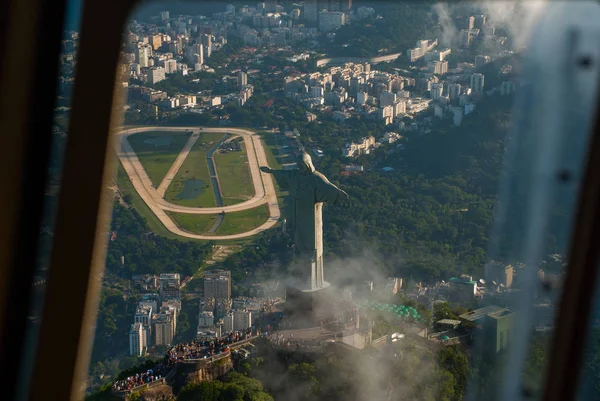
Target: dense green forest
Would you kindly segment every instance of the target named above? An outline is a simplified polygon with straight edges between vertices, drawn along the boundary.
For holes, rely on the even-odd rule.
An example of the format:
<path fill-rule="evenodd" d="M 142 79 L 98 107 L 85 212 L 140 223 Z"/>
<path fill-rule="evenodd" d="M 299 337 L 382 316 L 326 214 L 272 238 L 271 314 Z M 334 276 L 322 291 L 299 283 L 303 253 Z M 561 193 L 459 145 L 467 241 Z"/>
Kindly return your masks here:
<path fill-rule="evenodd" d="M 148 229 L 144 221 L 134 209 L 115 202 L 113 210 L 112 229 L 116 234 L 116 239 L 109 243 L 106 262 L 107 274 L 112 274 L 125 278 L 129 278 L 134 274 L 157 274 L 163 272 L 173 272 L 180 273 L 183 277 L 193 275 L 207 255 L 211 252 L 213 243 L 209 242 L 201 243 L 189 241 L 180 241 L 166 238 L 155 235 Z M 122 256 L 125 260 L 122 265 Z"/>

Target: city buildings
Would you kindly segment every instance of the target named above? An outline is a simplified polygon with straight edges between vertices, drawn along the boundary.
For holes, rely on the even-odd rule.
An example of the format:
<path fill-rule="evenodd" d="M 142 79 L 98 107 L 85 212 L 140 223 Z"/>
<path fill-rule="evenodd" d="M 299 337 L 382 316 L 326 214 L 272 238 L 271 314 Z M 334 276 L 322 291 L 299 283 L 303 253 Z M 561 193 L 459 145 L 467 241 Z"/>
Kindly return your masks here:
<path fill-rule="evenodd" d="M 343 151 L 344 156 L 349 157 L 354 157 L 358 156 L 362 154 L 368 154 L 370 149 L 375 145 L 375 138 L 376 137 L 372 136 L 362 138 L 360 142 L 356 143 L 354 142 L 346 144 L 346 145 Z"/>
<path fill-rule="evenodd" d="M 461 93 L 461 85 L 457 83 L 452 83 L 448 85 L 448 92 L 450 100 L 453 101 L 457 100 Z"/>
<path fill-rule="evenodd" d="M 139 67 L 145 68 L 149 67 L 149 58 L 151 57 L 152 53 L 151 47 L 146 44 L 140 44 L 137 49 L 137 51 L 135 55 L 135 62 L 141 66 Z"/>
<path fill-rule="evenodd" d="M 234 316 L 233 312 L 230 312 L 223 316 L 223 331 L 226 333 L 234 331 Z"/>
<path fill-rule="evenodd" d="M 159 276 L 159 282 L 160 288 L 159 292 L 160 296 L 163 301 L 167 299 L 179 299 L 180 281 L 180 275 L 177 273 L 164 273 Z M 178 99 L 174 99 L 175 102 Z"/>
<path fill-rule="evenodd" d="M 319 12 L 318 1 L 316 0 L 304 0 L 304 19 L 310 22 L 312 22 L 316 23 L 318 20 Z"/>
<path fill-rule="evenodd" d="M 451 297 L 457 301 L 461 302 L 468 303 L 474 300 L 477 290 L 477 282 L 473 281 L 472 276 L 462 276 L 459 278 L 450 278 L 449 283 L 449 288 Z"/>
<path fill-rule="evenodd" d="M 432 84 L 430 92 L 432 101 L 433 100 L 439 100 L 443 93 L 443 85 L 440 83 L 436 83 Z"/>
<path fill-rule="evenodd" d="M 171 345 L 174 336 L 173 319 L 172 315 L 168 314 L 159 314 L 155 316 L 153 323 L 155 336 L 155 345 Z"/>
<path fill-rule="evenodd" d="M 459 316 L 462 319 L 482 325 L 482 341 L 484 345 L 484 349 L 486 353 L 493 355 L 508 348 L 514 337 L 514 331 L 516 320 L 516 316 L 515 312 L 509 309 L 491 305 L 486 307 L 475 310 Z"/>
<path fill-rule="evenodd" d="M 245 310 L 233 310 L 233 331 L 240 331 L 252 327 L 252 312 L 248 310 L 244 309 Z"/>
<path fill-rule="evenodd" d="M 152 303 L 148 302 L 141 301 L 137 306 L 134 318 L 134 322 L 142 324 L 144 326 L 150 326 L 152 321 L 153 306 Z"/>
<path fill-rule="evenodd" d="M 162 67 L 152 67 L 148 72 L 147 80 L 149 84 L 154 84 L 161 81 L 165 80 L 165 69 Z"/>
<path fill-rule="evenodd" d="M 143 327 L 141 323 L 134 323 L 131 327 L 129 334 L 129 338 L 130 350 L 129 354 L 133 356 L 139 356 L 143 355 L 147 346 L 146 337 L 146 332 Z"/>
<path fill-rule="evenodd" d="M 434 74 L 443 75 L 447 73 L 448 71 L 448 62 L 446 61 L 435 61 L 430 64 L 430 69 Z"/>
<path fill-rule="evenodd" d="M 215 321 L 214 316 L 212 311 L 200 311 L 199 316 L 199 320 L 198 327 L 201 328 L 212 327 L 215 323 Z"/>
<path fill-rule="evenodd" d="M 472 73 L 470 80 L 470 84 L 472 91 L 477 92 L 483 92 L 484 84 L 484 75 L 480 73 L 474 73 L 473 75 Z"/>
<path fill-rule="evenodd" d="M 502 263 L 493 261 L 486 264 L 485 267 L 485 272 L 484 276 L 486 281 L 489 283 L 495 283 L 495 284 L 505 288 L 509 288 L 512 287 L 514 271 L 513 265 L 506 265 Z"/>
<path fill-rule="evenodd" d="M 248 84 L 248 80 L 247 73 L 240 71 L 237 76 L 237 84 L 240 88 Z"/>
<path fill-rule="evenodd" d="M 327 11 L 320 11 L 319 14 L 319 30 L 323 32 L 328 32 L 337 29 L 342 26 L 345 25 L 346 17 L 345 13 L 341 12 Z"/>
<path fill-rule="evenodd" d="M 165 74 L 170 74 L 175 73 L 179 70 L 177 68 L 177 63 L 175 59 L 168 59 L 170 60 L 166 60 L 164 63 Z"/>
<path fill-rule="evenodd" d="M 212 271 L 206 271 L 204 279 L 204 298 L 227 299 L 231 299 L 231 272 L 223 270 L 214 270 Z"/>

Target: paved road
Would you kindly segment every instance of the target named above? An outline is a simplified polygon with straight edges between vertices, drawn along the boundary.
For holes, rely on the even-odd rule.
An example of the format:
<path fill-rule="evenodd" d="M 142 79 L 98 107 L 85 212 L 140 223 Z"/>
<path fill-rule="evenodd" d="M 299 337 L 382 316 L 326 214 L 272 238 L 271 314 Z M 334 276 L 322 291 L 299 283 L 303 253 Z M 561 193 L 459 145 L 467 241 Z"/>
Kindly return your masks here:
<path fill-rule="evenodd" d="M 226 240 L 243 238 L 255 235 L 274 226 L 281 216 L 271 175 L 260 171 L 259 166 L 267 166 L 268 164 L 265 152 L 259 135 L 247 130 L 233 128 L 193 127 L 168 127 L 150 126 L 127 129 L 118 132 L 119 140 L 115 145 L 118 156 L 136 191 L 152 211 L 168 230 L 174 234 L 188 238 L 210 240 Z M 127 139 L 128 135 L 155 130 L 165 131 L 180 132 L 187 130 L 220 133 L 229 133 L 243 137 L 246 147 L 249 166 L 255 190 L 254 197 L 244 202 L 234 205 L 210 208 L 198 208 L 182 206 L 170 203 L 163 199 L 159 191 L 154 188 L 151 181 Z M 265 203 L 268 204 L 270 217 L 264 224 L 247 232 L 230 235 L 206 235 L 194 234 L 184 231 L 177 226 L 165 212 L 167 211 L 180 213 L 197 214 L 216 214 L 223 211 L 227 213 L 241 211 L 257 207 Z M 176 175 L 178 168 L 169 169 L 169 174 Z M 182 157 L 180 166 L 186 158 Z"/>

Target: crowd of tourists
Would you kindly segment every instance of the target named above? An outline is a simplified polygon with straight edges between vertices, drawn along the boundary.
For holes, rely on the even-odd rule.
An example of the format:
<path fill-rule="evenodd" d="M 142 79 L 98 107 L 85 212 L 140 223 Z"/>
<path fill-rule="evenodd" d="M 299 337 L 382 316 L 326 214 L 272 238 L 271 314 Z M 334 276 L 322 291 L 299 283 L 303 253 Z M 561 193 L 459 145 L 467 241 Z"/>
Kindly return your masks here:
<path fill-rule="evenodd" d="M 196 339 L 189 342 L 177 344 L 170 349 L 167 353 L 168 363 L 172 364 L 180 360 L 201 359 L 205 357 L 210 357 L 224 353 L 229 352 L 229 345 L 252 337 L 256 333 L 250 328 L 245 330 L 230 332 L 219 338 L 205 337 Z"/>
<path fill-rule="evenodd" d="M 129 391 L 135 388 L 164 378 L 166 367 L 162 363 L 158 363 L 154 368 L 150 369 L 145 372 L 140 373 L 130 376 L 125 379 L 117 381 L 113 384 L 113 390 L 118 391 Z"/>

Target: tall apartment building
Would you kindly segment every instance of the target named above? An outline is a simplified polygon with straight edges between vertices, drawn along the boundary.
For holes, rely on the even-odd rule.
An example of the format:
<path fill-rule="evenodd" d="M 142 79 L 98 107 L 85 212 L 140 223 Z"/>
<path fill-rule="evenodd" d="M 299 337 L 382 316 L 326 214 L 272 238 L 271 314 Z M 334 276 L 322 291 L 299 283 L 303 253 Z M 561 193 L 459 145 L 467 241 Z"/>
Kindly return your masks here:
<path fill-rule="evenodd" d="M 148 45 L 144 44 L 139 44 L 136 53 L 136 59 L 135 61 L 141 66 L 139 67 L 145 68 L 149 67 L 149 58 L 151 57 L 152 53 L 151 54 L 151 49 Z"/>
<path fill-rule="evenodd" d="M 479 73 L 475 73 L 471 75 L 470 82 L 472 91 L 477 92 L 482 92 L 484 87 L 484 75 Z"/>
<path fill-rule="evenodd" d="M 432 71 L 434 74 L 443 75 L 447 73 L 448 71 L 448 61 L 434 61 L 432 65 Z"/>
<path fill-rule="evenodd" d="M 304 19 L 311 22 L 317 22 L 318 20 L 319 5 L 319 1 L 315 0 L 305 0 L 304 3 L 304 9 L 303 13 L 304 15 Z"/>
<path fill-rule="evenodd" d="M 174 335 L 174 331 L 173 327 L 172 316 L 167 314 L 160 314 L 155 316 L 153 324 L 155 335 L 155 345 L 169 345 L 172 343 Z"/>
<path fill-rule="evenodd" d="M 179 299 L 180 275 L 177 273 L 164 273 L 159 276 L 159 292 L 161 300 L 172 299 Z"/>
<path fill-rule="evenodd" d="M 169 74 L 176 73 L 177 71 L 177 61 L 174 59 L 170 59 L 165 61 L 164 66 L 165 70 L 165 74 Z"/>
<path fill-rule="evenodd" d="M 264 1 L 265 5 L 265 11 L 268 13 L 273 13 L 277 11 L 277 0 L 266 0 Z"/>
<path fill-rule="evenodd" d="M 152 321 L 152 312 L 153 314 L 152 304 L 141 301 L 136 308 L 136 312 L 134 316 L 134 322 L 139 323 L 146 326 L 150 325 Z"/>
<path fill-rule="evenodd" d="M 189 46 L 187 50 L 187 55 L 188 63 L 194 65 L 198 64 L 202 65 L 204 62 L 204 47 L 200 44 L 194 44 L 190 46 Z"/>
<path fill-rule="evenodd" d="M 162 67 L 153 67 L 148 71 L 147 80 L 149 84 L 154 84 L 161 81 L 165 80 L 165 69 Z"/>
<path fill-rule="evenodd" d="M 440 83 L 433 83 L 430 90 L 431 99 L 434 100 L 439 100 L 443 93 L 443 85 Z"/>
<path fill-rule="evenodd" d="M 141 323 L 134 323 L 131 327 L 129 335 L 130 349 L 130 355 L 141 356 L 147 346 L 146 332 L 143 327 Z"/>
<path fill-rule="evenodd" d="M 344 25 L 345 25 L 346 17 L 345 13 L 341 12 L 320 11 L 319 14 L 319 30 L 325 32 L 334 30 Z"/>
<path fill-rule="evenodd" d="M 388 91 L 382 91 L 379 98 L 380 102 L 380 106 L 382 107 L 394 104 L 396 100 L 396 94 Z"/>
<path fill-rule="evenodd" d="M 238 88 L 240 88 L 245 85 L 247 85 L 247 81 L 248 81 L 247 77 L 247 73 L 240 71 L 237 75 L 237 82 Z"/>
<path fill-rule="evenodd" d="M 227 299 L 231 299 L 231 272 L 223 270 L 213 270 L 205 273 L 204 282 L 204 298 Z"/>
<path fill-rule="evenodd" d="M 158 50 L 162 45 L 163 40 L 162 35 L 158 34 L 160 35 L 153 35 L 148 39 L 150 39 L 149 42 L 151 43 L 153 50 Z"/>
<path fill-rule="evenodd" d="M 158 310 L 159 304 L 160 298 L 159 300 L 159 295 L 154 293 L 149 293 L 151 294 L 146 294 L 142 295 L 142 301 L 139 302 L 142 303 L 147 303 L 151 305 L 154 312 Z"/>
<path fill-rule="evenodd" d="M 448 85 L 448 92 L 450 100 L 452 101 L 457 100 L 461 93 L 461 85 L 457 83 L 452 83 Z"/>
<path fill-rule="evenodd" d="M 234 331 L 234 314 L 231 312 L 226 314 L 223 318 L 223 332 L 225 333 L 229 333 L 233 331 Z"/>

